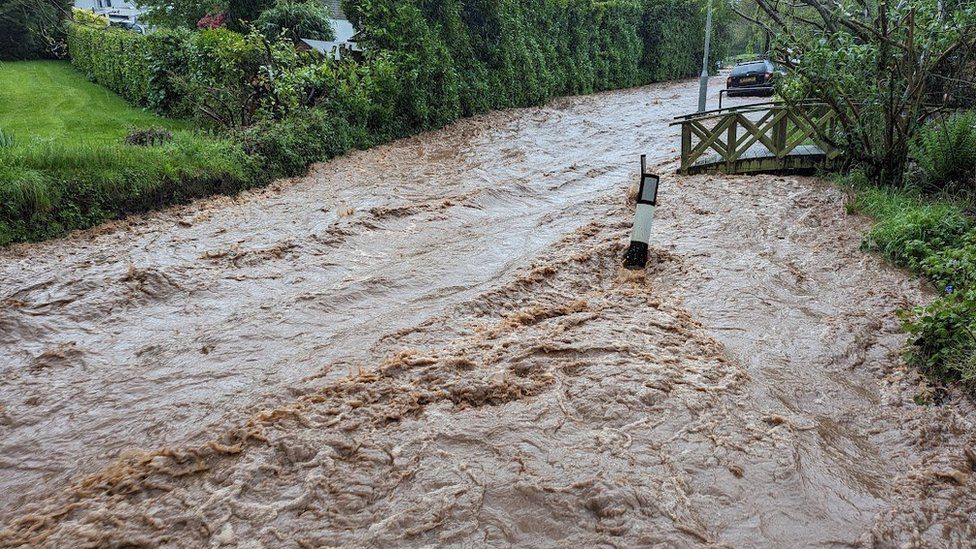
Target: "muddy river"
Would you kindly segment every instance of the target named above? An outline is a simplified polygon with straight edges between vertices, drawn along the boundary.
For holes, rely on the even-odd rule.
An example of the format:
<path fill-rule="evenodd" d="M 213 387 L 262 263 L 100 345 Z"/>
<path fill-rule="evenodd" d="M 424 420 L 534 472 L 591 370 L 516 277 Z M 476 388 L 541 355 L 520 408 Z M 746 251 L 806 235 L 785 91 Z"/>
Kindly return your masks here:
<path fill-rule="evenodd" d="M 976 537 L 976 412 L 970 399 L 950 391 L 938 406 L 917 406 L 912 399 L 927 387 L 902 361 L 897 310 L 931 299 L 923 283 L 858 250 L 867 221 L 845 213 L 843 193 L 811 177 L 674 177 L 677 137 L 670 120 L 695 108 L 697 81 L 556 100 L 542 107 L 494 113 L 315 166 L 308 176 L 233 198 L 223 197 L 134 218 L 58 240 L 0 250 L 0 544 L 289 547 L 358 546 L 969 546 Z M 648 269 L 634 274 L 619 269 L 633 209 L 628 200 L 640 153 L 646 153 L 664 174 Z"/>

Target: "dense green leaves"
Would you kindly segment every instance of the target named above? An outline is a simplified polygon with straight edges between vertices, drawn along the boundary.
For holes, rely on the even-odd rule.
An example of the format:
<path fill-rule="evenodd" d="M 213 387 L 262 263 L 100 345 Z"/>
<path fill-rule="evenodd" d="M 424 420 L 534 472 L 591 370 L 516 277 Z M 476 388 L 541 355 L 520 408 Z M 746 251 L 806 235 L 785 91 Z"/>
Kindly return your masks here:
<path fill-rule="evenodd" d="M 965 189 L 976 191 L 976 112 L 966 112 L 933 119 L 921 130 L 912 150 L 912 157 L 918 164 L 926 185 L 934 190 L 960 190 Z"/>
<path fill-rule="evenodd" d="M 250 23 L 258 19 L 261 13 L 270 8 L 273 4 L 273 0 L 227 0 L 227 25 L 230 29 L 241 32 L 246 32 Z"/>
<path fill-rule="evenodd" d="M 255 23 L 255 27 L 268 38 L 274 38 L 284 36 L 296 43 L 303 38 L 319 40 L 332 40 L 336 37 L 330 21 L 331 15 L 328 9 L 319 1 L 277 0 L 273 6 L 262 13 Z"/>
<path fill-rule="evenodd" d="M 63 54 L 64 31 L 62 23 L 69 16 L 72 2 L 68 0 L 3 0 L 0 4 L 0 60 L 16 60 L 54 57 Z"/>
<path fill-rule="evenodd" d="M 908 165 L 910 147 L 924 121 L 955 101 L 950 95 L 957 83 L 964 82 L 966 70 L 976 58 L 976 2 L 947 3 L 937 0 L 917 0 L 869 2 L 856 6 L 825 0 L 805 0 L 799 3 L 805 7 L 768 0 L 755 0 L 763 11 L 770 34 L 775 35 L 774 56 L 789 72 L 785 99 L 814 99 L 826 103 L 837 115 L 839 129 L 823 128 L 820 138 L 845 150 L 847 160 L 862 167 L 873 181 L 884 184 L 901 185 Z"/>

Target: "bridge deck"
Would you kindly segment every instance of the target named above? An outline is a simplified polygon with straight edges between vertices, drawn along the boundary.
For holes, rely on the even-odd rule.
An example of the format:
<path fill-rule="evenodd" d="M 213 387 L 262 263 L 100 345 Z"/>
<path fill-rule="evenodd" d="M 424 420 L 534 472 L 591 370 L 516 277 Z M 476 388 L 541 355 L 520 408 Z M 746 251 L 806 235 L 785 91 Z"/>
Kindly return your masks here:
<path fill-rule="evenodd" d="M 780 171 L 805 170 L 832 165 L 842 153 L 822 137 L 834 130 L 836 122 L 833 112 L 823 104 L 807 103 L 789 105 L 779 102 L 761 104 L 727 108 L 679 117 L 672 125 L 681 125 L 682 144 L 680 172 L 685 174 L 704 173 L 750 173 Z"/>
<path fill-rule="evenodd" d="M 718 153 L 705 154 L 685 170 L 688 174 L 711 173 L 758 173 L 779 171 L 808 170 L 827 166 L 829 162 L 827 155 L 818 145 L 800 145 L 788 154 L 781 158 L 764 146 L 757 144 L 740 154 L 738 158 L 731 165 Z"/>

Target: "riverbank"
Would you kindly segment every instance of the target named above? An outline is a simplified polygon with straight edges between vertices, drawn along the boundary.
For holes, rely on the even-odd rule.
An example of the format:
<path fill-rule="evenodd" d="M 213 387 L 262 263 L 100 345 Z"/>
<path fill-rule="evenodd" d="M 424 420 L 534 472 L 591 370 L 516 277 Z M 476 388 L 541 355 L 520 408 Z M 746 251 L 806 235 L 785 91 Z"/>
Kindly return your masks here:
<path fill-rule="evenodd" d="M 927 193 L 919 189 L 880 187 L 869 184 L 863 176 L 856 172 L 836 179 L 838 185 L 849 194 L 848 209 L 872 216 L 875 221 L 863 244 L 864 249 L 882 254 L 895 264 L 909 269 L 926 278 L 940 296 L 928 305 L 903 312 L 905 327 L 912 336 L 906 351 L 907 360 L 928 376 L 931 386 L 921 389 L 917 399 L 920 404 L 939 403 L 946 391 L 959 390 L 972 392 L 976 387 L 976 263 L 976 225 L 972 199 L 961 195 Z"/>

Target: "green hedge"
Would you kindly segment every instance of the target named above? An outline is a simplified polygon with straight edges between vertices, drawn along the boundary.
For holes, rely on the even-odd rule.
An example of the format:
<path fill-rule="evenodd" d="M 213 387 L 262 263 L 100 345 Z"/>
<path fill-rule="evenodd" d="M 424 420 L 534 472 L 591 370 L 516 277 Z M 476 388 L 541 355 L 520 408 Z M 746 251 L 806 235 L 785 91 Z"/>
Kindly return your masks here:
<path fill-rule="evenodd" d="M 662 80 L 694 76 L 699 72 L 704 16 L 701 2 L 684 0 L 397 0 L 345 1 L 346 11 L 365 36 L 363 44 L 369 53 L 365 65 L 376 68 L 377 78 L 387 79 L 385 93 L 395 93 L 395 97 L 373 99 L 396 103 L 390 117 L 371 129 L 380 135 L 398 136 L 443 125 L 460 117 L 495 109 L 538 104 L 557 96 L 635 86 Z M 166 31 L 142 35 L 121 30 L 70 25 L 69 46 L 73 64 L 94 81 L 112 89 L 130 101 L 168 115 L 186 106 L 174 102 L 174 80 L 188 82 L 201 77 L 200 58 L 219 58 L 226 51 L 227 31 L 178 32 Z M 240 70 L 233 61 L 205 69 L 204 79 L 223 81 L 215 72 Z M 723 36 L 726 18 L 721 10 L 716 18 L 717 36 Z M 716 59 L 723 55 L 720 39 L 713 51 Z"/>
<path fill-rule="evenodd" d="M 68 45 L 72 64 L 92 80 L 114 91 L 132 103 L 143 106 L 147 105 L 153 82 L 150 53 L 153 40 L 143 35 L 117 28 L 101 27 L 79 24 L 68 24 Z"/>
<path fill-rule="evenodd" d="M 375 0 L 368 2 L 346 1 L 345 9 L 358 28 L 364 29 L 364 45 L 376 58 L 388 53 L 401 85 L 402 119 L 390 122 L 408 129 L 437 127 L 458 117 L 488 110 L 537 104 L 557 96 L 636 86 L 662 80 L 688 77 L 699 74 L 705 17 L 700 2 L 683 0 L 624 0 L 601 2 L 587 0 L 429 0 L 419 1 Z M 721 14 L 716 18 L 719 36 L 724 33 L 726 17 Z M 723 54 L 721 43 L 714 49 L 715 59 Z"/>

